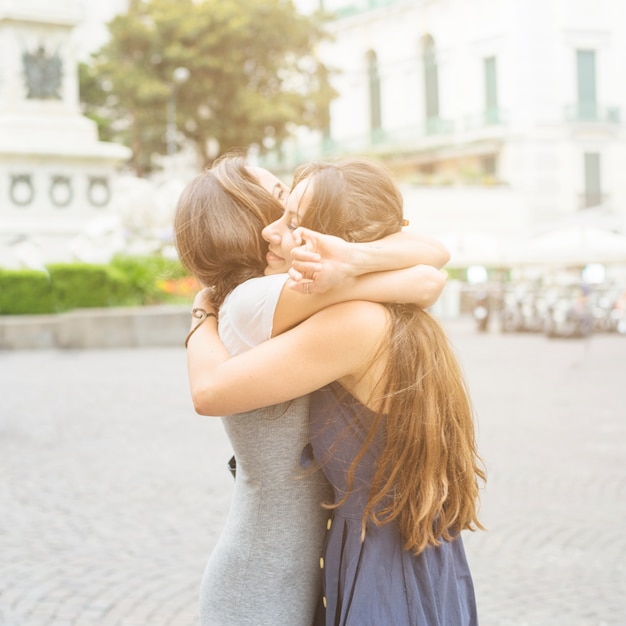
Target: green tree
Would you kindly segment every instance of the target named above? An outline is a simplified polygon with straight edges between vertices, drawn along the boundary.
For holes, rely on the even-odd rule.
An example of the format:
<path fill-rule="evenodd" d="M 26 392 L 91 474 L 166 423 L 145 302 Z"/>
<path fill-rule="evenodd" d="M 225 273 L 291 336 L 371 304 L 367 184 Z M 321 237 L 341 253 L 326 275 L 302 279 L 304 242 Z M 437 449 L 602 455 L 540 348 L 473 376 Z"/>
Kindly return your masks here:
<path fill-rule="evenodd" d="M 115 139 L 114 133 L 111 124 L 109 109 L 107 106 L 108 98 L 108 94 L 106 88 L 106 83 L 102 81 L 92 65 L 82 62 L 78 66 L 82 112 L 97 123 L 98 131 L 100 139 L 104 141 L 111 141 Z"/>
<path fill-rule="evenodd" d="M 127 13 L 116 17 L 109 23 L 110 41 L 93 56 L 88 67 L 81 70 L 81 87 L 85 113 L 95 119 L 105 134 L 129 146 L 134 152 L 132 165 L 140 176 L 154 168 L 153 155 L 166 153 L 167 103 L 175 96 L 177 136 L 184 136 L 194 144 L 203 164 L 227 150 L 258 144 L 263 152 L 266 146 L 280 145 L 294 125 L 325 128 L 328 105 L 334 94 L 328 82 L 328 72 L 315 57 L 315 46 L 325 37 L 322 16 L 305 16 L 298 14 L 292 0 L 131 0 Z M 175 70 L 182 67 L 189 71 L 189 79 L 177 85 L 173 78 Z"/>

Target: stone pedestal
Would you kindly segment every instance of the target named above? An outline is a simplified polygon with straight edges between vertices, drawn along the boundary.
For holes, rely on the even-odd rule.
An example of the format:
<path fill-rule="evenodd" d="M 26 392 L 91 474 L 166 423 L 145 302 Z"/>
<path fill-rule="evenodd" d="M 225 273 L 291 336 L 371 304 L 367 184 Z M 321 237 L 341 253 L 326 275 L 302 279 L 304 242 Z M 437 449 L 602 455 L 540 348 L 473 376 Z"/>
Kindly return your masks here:
<path fill-rule="evenodd" d="M 80 114 L 77 63 L 71 37 L 74 27 L 82 20 L 83 8 L 81 0 L 66 0 L 54 3 L 44 0 L 0 0 L 0 266 L 36 265 L 42 262 L 72 259 L 70 242 L 89 223 L 108 212 L 112 202 L 113 179 L 117 170 L 130 156 L 130 150 L 123 146 L 98 141 L 96 124 Z"/>

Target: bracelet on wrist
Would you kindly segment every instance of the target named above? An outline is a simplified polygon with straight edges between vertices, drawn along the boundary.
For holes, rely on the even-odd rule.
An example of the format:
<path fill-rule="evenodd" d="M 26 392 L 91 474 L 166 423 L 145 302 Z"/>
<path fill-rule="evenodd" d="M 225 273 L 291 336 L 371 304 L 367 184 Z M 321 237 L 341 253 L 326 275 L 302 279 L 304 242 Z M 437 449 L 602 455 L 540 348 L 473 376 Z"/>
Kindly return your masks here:
<path fill-rule="evenodd" d="M 199 319 L 198 324 L 191 329 L 186 338 L 184 344 L 187 349 L 189 341 L 191 337 L 194 333 L 204 322 L 209 317 L 213 317 L 217 319 L 217 315 L 215 313 L 207 311 L 200 307 L 194 307 L 191 312 L 192 317 Z"/>

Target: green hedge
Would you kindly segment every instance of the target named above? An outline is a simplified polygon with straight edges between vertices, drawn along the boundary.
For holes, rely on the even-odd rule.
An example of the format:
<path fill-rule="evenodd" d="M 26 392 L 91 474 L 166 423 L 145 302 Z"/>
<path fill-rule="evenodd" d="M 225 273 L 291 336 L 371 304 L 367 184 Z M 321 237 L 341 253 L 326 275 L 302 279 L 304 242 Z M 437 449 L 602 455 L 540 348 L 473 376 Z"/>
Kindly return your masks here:
<path fill-rule="evenodd" d="M 160 281 L 185 277 L 185 273 L 179 262 L 157 257 L 134 258 L 117 256 L 108 266 L 82 263 L 57 263 L 46 266 L 47 272 L 28 270 L 0 270 L 0 314 L 39 314 L 61 312 L 78 308 L 84 308 L 154 304 L 171 301 L 175 298 L 162 290 Z"/>
<path fill-rule="evenodd" d="M 52 264 L 47 267 L 56 304 L 56 311 L 64 311 L 79 308 L 92 308 L 122 305 L 127 301 L 130 290 L 130 284 L 126 277 L 110 266 L 75 263 L 71 264 Z"/>
<path fill-rule="evenodd" d="M 186 274 L 180 262 L 159 257 L 124 257 L 118 256 L 112 260 L 111 267 L 127 279 L 129 292 L 128 297 L 131 303 L 140 304 L 149 304 L 161 302 L 165 296 L 159 286 L 159 280 L 183 278 Z"/>
<path fill-rule="evenodd" d="M 55 310 L 55 301 L 49 276 L 45 272 L 32 270 L 0 270 L 0 314 L 41 314 L 50 313 Z"/>

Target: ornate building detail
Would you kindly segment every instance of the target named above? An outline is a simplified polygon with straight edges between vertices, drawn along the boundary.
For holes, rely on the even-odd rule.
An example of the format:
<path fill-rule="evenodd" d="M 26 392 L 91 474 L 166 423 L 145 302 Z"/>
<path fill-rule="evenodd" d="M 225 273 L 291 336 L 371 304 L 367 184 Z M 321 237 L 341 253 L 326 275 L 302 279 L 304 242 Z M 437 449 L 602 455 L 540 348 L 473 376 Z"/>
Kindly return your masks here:
<path fill-rule="evenodd" d="M 49 189 L 49 196 L 53 204 L 58 207 L 66 207 L 71 203 L 73 196 L 73 192 L 70 178 L 67 176 L 59 175 L 51 176 L 51 183 Z"/>
<path fill-rule="evenodd" d="M 11 181 L 9 193 L 11 201 L 18 206 L 28 206 L 34 200 L 35 192 L 31 174 L 19 174 L 15 175 L 11 175 Z"/>
<path fill-rule="evenodd" d="M 35 52 L 24 52 L 22 56 L 24 74 L 27 90 L 27 99 L 54 99 L 61 100 L 62 70 L 62 61 L 58 53 L 48 54 L 43 46 L 39 46 Z"/>
<path fill-rule="evenodd" d="M 76 248 L 83 244 L 86 256 L 105 258 L 109 251 L 95 244 L 83 242 L 98 232 L 98 223 L 112 223 L 118 220 L 114 212 L 116 171 L 131 157 L 132 151 L 125 146 L 99 140 L 97 125 L 81 113 L 78 71 L 83 46 L 76 38 L 86 16 L 85 0 L 0 0 L 0 268 L 20 266 L 26 263 L 11 243 L 22 237 L 29 242 L 36 242 L 37 251 L 28 261 L 40 257 L 41 263 L 72 262 L 77 258 Z M 91 229 L 92 219 L 97 224 Z"/>
<path fill-rule="evenodd" d="M 87 192 L 88 201 L 95 207 L 103 207 L 107 205 L 111 198 L 111 192 L 108 179 L 105 177 L 90 177 Z"/>

